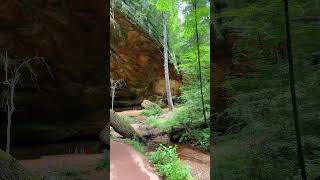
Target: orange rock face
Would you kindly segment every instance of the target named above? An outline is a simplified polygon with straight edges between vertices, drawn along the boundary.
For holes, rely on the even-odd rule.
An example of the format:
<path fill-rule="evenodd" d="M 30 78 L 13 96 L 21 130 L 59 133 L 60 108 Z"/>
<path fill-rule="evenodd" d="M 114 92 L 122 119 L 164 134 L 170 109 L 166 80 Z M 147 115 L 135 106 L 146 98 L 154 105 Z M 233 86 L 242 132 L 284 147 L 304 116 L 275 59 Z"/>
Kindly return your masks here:
<path fill-rule="evenodd" d="M 127 85 L 117 90 L 118 97 L 117 95 L 115 104 L 126 106 L 133 105 L 137 105 L 141 103 L 143 99 L 153 95 L 163 96 L 165 93 L 164 72 L 162 46 L 141 29 L 129 21 L 122 14 L 115 12 L 115 19 L 118 26 L 113 27 L 112 21 L 110 24 L 111 28 L 111 47 L 115 55 L 111 56 L 111 76 L 115 79 L 123 79 Z M 171 87 L 173 95 L 179 95 L 179 85 L 180 79 L 171 63 L 170 66 L 170 71 Z"/>

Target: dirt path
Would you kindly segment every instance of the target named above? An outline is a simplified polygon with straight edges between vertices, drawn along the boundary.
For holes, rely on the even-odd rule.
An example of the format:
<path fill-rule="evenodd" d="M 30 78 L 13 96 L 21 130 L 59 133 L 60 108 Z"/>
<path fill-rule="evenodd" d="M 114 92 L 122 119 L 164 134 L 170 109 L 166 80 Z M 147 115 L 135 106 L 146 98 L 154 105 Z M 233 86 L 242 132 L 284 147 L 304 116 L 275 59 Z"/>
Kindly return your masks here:
<path fill-rule="evenodd" d="M 110 170 L 110 180 L 131 180 L 135 179 L 140 180 L 160 180 L 160 178 L 155 174 L 155 170 L 151 167 L 145 157 L 134 150 L 131 146 L 124 143 L 123 142 L 111 141 L 110 162 L 111 163 Z"/>
<path fill-rule="evenodd" d="M 109 173 L 102 171 L 96 171 L 97 164 L 103 157 L 104 154 L 67 154 L 69 155 L 64 155 L 44 156 L 39 159 L 27 160 L 20 160 L 21 164 L 31 171 L 44 176 L 49 180 L 54 179 L 58 176 L 56 172 L 64 172 L 65 175 L 74 176 L 81 176 L 85 179 L 92 180 L 107 180 L 109 176 Z M 74 179 L 71 176 L 70 179 Z"/>
<path fill-rule="evenodd" d="M 198 149 L 187 146 L 176 144 L 178 146 L 177 151 L 179 158 L 181 159 L 182 163 L 191 167 L 191 173 L 195 180 L 210 180 L 210 157 L 209 153 L 206 153 L 199 150 Z M 145 117 L 140 113 L 144 110 L 128 110 L 126 111 L 118 112 L 119 115 L 124 116 L 131 116 L 137 119 L 139 121 L 133 122 L 131 124 L 139 133 L 139 128 L 143 123 L 144 125 Z M 173 113 L 168 111 L 168 109 L 164 109 L 162 115 L 158 118 L 160 118 L 164 121 L 169 119 L 173 114 Z M 111 147 L 112 149 L 112 144 Z"/>
<path fill-rule="evenodd" d="M 184 146 L 180 145 L 177 150 L 178 155 L 182 162 L 182 163 L 191 167 L 191 173 L 195 180 L 210 180 L 210 155 L 206 153 L 199 151 L 199 150 Z"/>

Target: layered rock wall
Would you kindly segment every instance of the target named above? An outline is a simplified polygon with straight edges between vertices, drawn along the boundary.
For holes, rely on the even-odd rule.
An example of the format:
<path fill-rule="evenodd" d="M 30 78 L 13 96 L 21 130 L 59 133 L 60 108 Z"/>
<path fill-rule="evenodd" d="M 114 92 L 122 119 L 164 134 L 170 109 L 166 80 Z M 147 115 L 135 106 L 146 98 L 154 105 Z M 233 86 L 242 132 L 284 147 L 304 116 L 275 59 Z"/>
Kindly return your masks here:
<path fill-rule="evenodd" d="M 160 43 L 158 42 L 136 25 L 131 22 L 123 15 L 115 10 L 115 26 L 112 21 L 110 21 L 111 31 L 111 65 L 110 70 L 111 76 L 115 79 L 122 79 L 126 84 L 117 90 L 115 106 L 123 106 L 138 105 L 146 98 L 153 95 L 164 96 L 165 92 L 164 72 L 162 47 Z M 173 95 L 179 95 L 180 76 L 176 72 L 174 66 L 170 64 L 170 71 L 171 87 Z"/>
<path fill-rule="evenodd" d="M 0 0 L 0 42 L 1 54 L 8 50 L 10 58 L 21 58 L 32 57 L 36 55 L 44 57 L 54 77 L 53 79 L 45 68 L 34 69 L 38 76 L 39 91 L 26 77 L 23 84 L 19 85 L 16 91 L 15 101 L 17 108 L 13 116 L 12 139 L 13 144 L 37 142 L 49 142 L 62 140 L 68 138 L 84 136 L 96 136 L 104 126 L 106 120 L 103 115 L 103 109 L 106 104 L 106 90 L 105 86 L 106 78 L 106 41 L 106 16 L 107 10 L 105 1 L 67 0 Z M 3 111 L 0 122 L 0 139 L 4 140 L 6 124 L 5 119 L 5 114 Z M 4 73 L 0 70 L 0 79 L 4 80 Z"/>

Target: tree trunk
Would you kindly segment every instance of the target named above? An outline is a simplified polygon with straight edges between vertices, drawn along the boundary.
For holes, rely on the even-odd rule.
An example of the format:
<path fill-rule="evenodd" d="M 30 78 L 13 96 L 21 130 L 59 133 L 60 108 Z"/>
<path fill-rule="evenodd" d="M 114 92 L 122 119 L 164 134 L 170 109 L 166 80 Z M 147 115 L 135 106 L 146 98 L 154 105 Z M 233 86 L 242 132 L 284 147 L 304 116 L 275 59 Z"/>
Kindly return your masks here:
<path fill-rule="evenodd" d="M 301 172 L 301 176 L 303 180 L 307 180 L 304 158 L 302 149 L 301 136 L 301 130 L 298 117 L 298 110 L 296 100 L 295 84 L 295 80 L 293 66 L 293 62 L 292 47 L 290 27 L 289 16 L 288 4 L 288 0 L 283 0 L 284 4 L 285 21 L 286 29 L 287 48 L 288 58 L 289 71 L 290 85 L 291 96 L 292 100 L 293 116 L 295 126 L 296 138 L 298 157 L 298 159 Z"/>
<path fill-rule="evenodd" d="M 114 130 L 125 138 L 136 139 L 140 141 L 145 142 L 145 141 L 141 135 L 137 132 L 135 130 L 131 125 L 120 116 L 113 111 L 110 110 L 110 125 Z"/>
<path fill-rule="evenodd" d="M 114 104 L 115 91 L 115 87 L 112 87 L 112 97 L 111 110 L 113 110 Z"/>
<path fill-rule="evenodd" d="M 10 105 L 7 106 L 7 138 L 6 151 L 9 155 L 10 154 L 11 140 L 11 127 L 12 119 L 12 115 L 15 109 L 14 102 L 14 93 L 15 87 L 15 83 L 14 80 L 10 86 Z"/>
<path fill-rule="evenodd" d="M 3 152 L 5 151 L 0 150 L 0 180 L 40 180 L 44 178 L 42 178 L 33 174 L 26 169 L 20 164 L 19 164 L 17 160 L 12 157 L 7 153 Z"/>
<path fill-rule="evenodd" d="M 207 121 L 206 116 L 206 114 L 204 104 L 203 87 L 202 80 L 201 65 L 200 56 L 199 39 L 198 27 L 197 18 L 197 3 L 195 0 L 194 5 L 194 10 L 195 26 L 196 33 L 197 47 L 197 54 L 198 62 L 199 76 L 200 88 L 201 94 L 202 106 L 204 121 L 205 122 Z"/>
<path fill-rule="evenodd" d="M 8 107 L 7 118 L 7 132 L 6 136 L 7 135 L 6 150 L 7 153 L 10 153 L 11 139 L 11 121 L 12 113 L 10 109 Z"/>
<path fill-rule="evenodd" d="M 167 31 L 166 19 L 166 15 L 167 14 L 163 13 L 163 37 L 164 55 L 164 69 L 165 75 L 166 91 L 168 106 L 169 110 L 172 111 L 174 107 L 173 104 L 171 93 L 170 82 L 169 74 L 168 59 L 168 48 Z"/>

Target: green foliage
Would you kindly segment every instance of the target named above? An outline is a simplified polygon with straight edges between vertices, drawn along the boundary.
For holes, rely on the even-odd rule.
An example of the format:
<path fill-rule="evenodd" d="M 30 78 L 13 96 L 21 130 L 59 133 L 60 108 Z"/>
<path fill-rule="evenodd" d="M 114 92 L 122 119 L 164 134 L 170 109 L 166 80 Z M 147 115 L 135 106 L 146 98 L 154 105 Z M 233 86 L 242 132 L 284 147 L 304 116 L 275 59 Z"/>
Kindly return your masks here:
<path fill-rule="evenodd" d="M 122 116 L 124 120 L 128 122 L 128 123 L 132 122 L 136 120 L 134 116 Z"/>
<path fill-rule="evenodd" d="M 163 11 L 161 12 L 166 12 L 170 11 L 170 10 L 172 6 L 175 1 L 176 0 L 157 0 L 156 6 L 158 10 Z"/>
<path fill-rule="evenodd" d="M 196 136 L 198 143 L 199 141 L 199 145 L 202 149 L 209 150 L 210 148 L 210 130 L 209 128 L 205 128 L 205 129 L 198 130 L 196 134 L 197 134 Z"/>
<path fill-rule="evenodd" d="M 159 120 L 157 116 L 161 114 L 161 109 L 157 107 L 144 110 L 143 115 L 148 116 L 147 121 L 154 126 L 166 130 L 170 129 L 173 126 L 179 126 L 186 123 L 197 123 L 203 120 L 202 107 L 200 91 L 199 74 L 197 52 L 197 45 L 195 35 L 195 20 L 194 1 L 190 0 L 136 0 L 119 5 L 120 9 L 130 18 L 139 25 L 147 32 L 151 32 L 151 36 L 161 42 L 162 40 L 162 22 L 162 14 L 166 12 L 167 16 L 168 42 L 170 61 L 176 67 L 177 71 L 183 75 L 184 82 L 181 91 L 180 105 L 184 107 L 184 110 L 178 110 L 173 118 L 163 122 Z M 197 9 L 197 19 L 199 38 L 200 57 L 204 96 L 206 116 L 210 118 L 210 29 L 210 8 L 208 0 L 198 0 Z M 202 144 L 208 144 L 210 141 L 205 142 L 201 140 Z M 209 138 L 200 138 L 204 140 Z"/>
<path fill-rule="evenodd" d="M 143 154 L 145 154 L 145 149 L 142 143 L 141 143 L 137 140 L 125 139 L 125 143 L 126 143 L 132 146 L 134 149 Z"/>
<path fill-rule="evenodd" d="M 180 137 L 179 142 L 182 143 L 189 143 L 193 141 L 195 141 L 197 146 L 199 146 L 201 149 L 208 150 L 210 149 L 210 129 L 208 128 L 204 128 L 206 129 L 192 129 L 191 131 L 187 131 Z"/>
<path fill-rule="evenodd" d="M 158 116 L 150 116 L 149 118 L 148 116 L 146 122 L 152 126 L 162 130 L 165 130 L 165 126 L 164 128 L 165 125 L 160 121 Z"/>
<path fill-rule="evenodd" d="M 177 155 L 176 148 L 171 146 L 167 147 L 161 144 L 160 145 L 156 150 L 157 151 L 149 153 L 149 159 L 154 165 L 160 173 L 163 176 L 168 180 L 191 180 L 193 179 L 191 175 L 190 168 L 182 165 Z"/>
<path fill-rule="evenodd" d="M 154 104 L 149 106 L 148 106 L 145 108 L 141 114 L 147 117 L 154 116 L 158 116 L 160 115 L 162 111 L 160 106 L 156 104 Z"/>
<path fill-rule="evenodd" d="M 234 44 L 233 51 L 234 66 L 242 70 L 235 76 L 231 75 L 227 77 L 223 87 L 229 97 L 226 109 L 221 113 L 220 122 L 225 130 L 223 136 L 217 138 L 218 142 L 214 149 L 215 161 L 213 178 L 218 179 L 299 179 L 299 173 L 296 155 L 296 145 L 292 115 L 291 98 L 288 77 L 288 69 L 284 44 L 285 40 L 284 31 L 283 7 L 281 1 L 269 1 L 261 0 L 255 1 L 245 0 L 241 1 L 231 0 L 220 16 L 224 20 L 226 29 L 239 28 L 240 39 Z M 310 179 L 320 176 L 313 170 L 320 167 L 315 155 L 319 154 L 319 146 L 320 134 L 316 129 L 320 128 L 319 117 L 319 108 L 320 103 L 319 96 L 320 88 L 318 84 L 320 75 L 319 63 L 314 63 L 314 54 L 317 54 L 320 43 L 314 40 L 320 38 L 317 33 L 320 28 L 298 19 L 308 19 L 310 10 L 314 13 L 319 6 L 310 7 L 308 1 L 292 0 L 290 4 L 290 9 L 294 54 L 294 63 L 298 104 L 302 129 L 302 139 L 308 174 Z"/>

